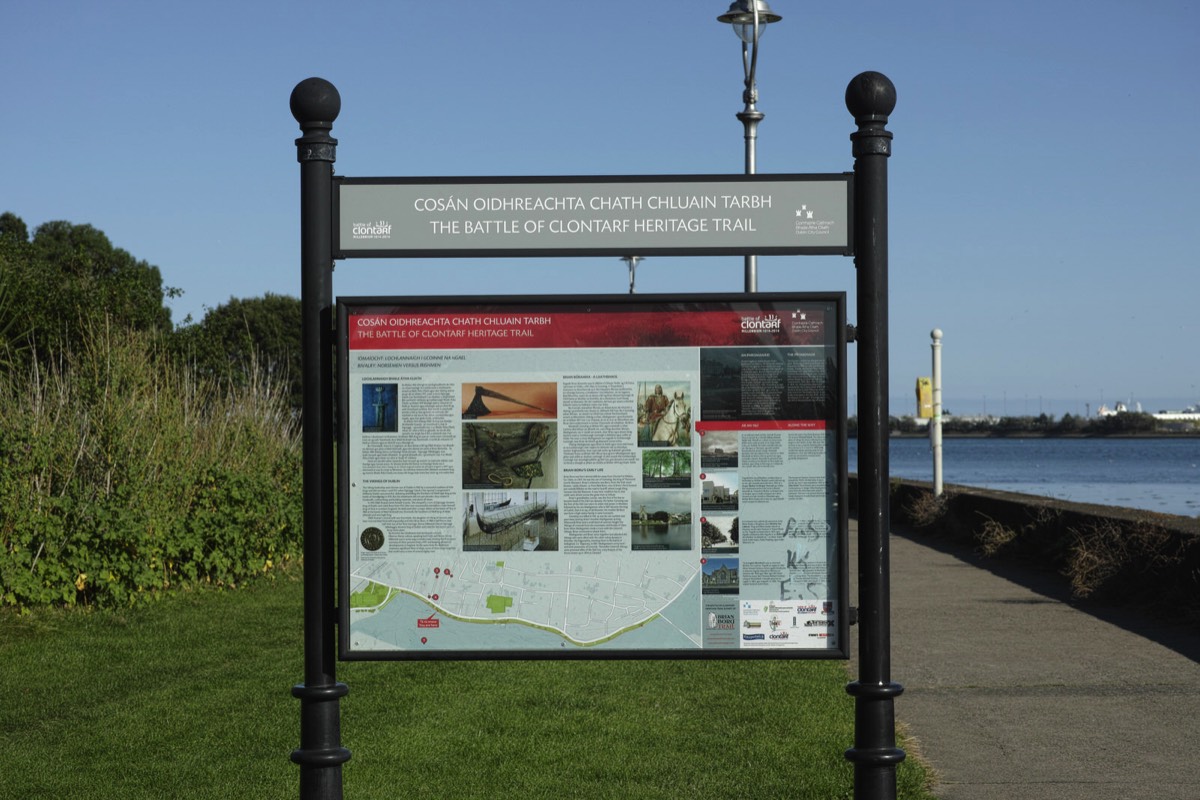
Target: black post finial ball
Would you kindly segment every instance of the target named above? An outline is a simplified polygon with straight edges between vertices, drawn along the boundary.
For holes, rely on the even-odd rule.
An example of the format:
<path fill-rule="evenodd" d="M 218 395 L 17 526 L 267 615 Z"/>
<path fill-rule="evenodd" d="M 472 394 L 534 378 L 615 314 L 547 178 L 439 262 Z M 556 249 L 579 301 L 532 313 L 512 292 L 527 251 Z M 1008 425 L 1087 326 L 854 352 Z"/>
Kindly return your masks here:
<path fill-rule="evenodd" d="M 868 71 L 858 74 L 847 86 L 845 100 L 847 108 L 856 120 L 866 121 L 873 120 L 886 120 L 896 106 L 896 90 L 892 81 L 880 72 Z"/>
<path fill-rule="evenodd" d="M 302 129 L 312 126 L 330 128 L 340 112 L 341 102 L 340 94 L 333 84 L 321 78 L 312 77 L 304 80 L 297 84 L 290 97 L 290 110 Z"/>

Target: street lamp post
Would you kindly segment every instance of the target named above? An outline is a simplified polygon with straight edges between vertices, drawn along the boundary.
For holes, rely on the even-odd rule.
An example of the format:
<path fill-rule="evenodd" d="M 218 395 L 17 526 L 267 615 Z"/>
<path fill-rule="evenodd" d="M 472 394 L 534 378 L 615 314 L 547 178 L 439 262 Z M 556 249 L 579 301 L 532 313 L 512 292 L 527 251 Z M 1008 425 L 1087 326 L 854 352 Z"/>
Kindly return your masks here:
<path fill-rule="evenodd" d="M 641 256 L 624 256 L 620 258 L 627 264 L 629 273 L 629 294 L 635 294 L 635 273 L 638 262 L 643 259 Z"/>
<path fill-rule="evenodd" d="M 734 0 L 726 13 L 717 18 L 720 22 L 730 24 L 742 43 L 745 88 L 743 94 L 744 109 L 736 115 L 744 127 L 745 149 L 745 174 L 752 175 L 756 173 L 756 150 L 757 128 L 764 116 L 757 108 L 756 67 L 759 42 L 764 31 L 763 26 L 780 21 L 782 17 L 771 10 L 766 0 Z M 755 255 L 746 255 L 745 260 L 745 292 L 757 292 L 757 261 Z"/>

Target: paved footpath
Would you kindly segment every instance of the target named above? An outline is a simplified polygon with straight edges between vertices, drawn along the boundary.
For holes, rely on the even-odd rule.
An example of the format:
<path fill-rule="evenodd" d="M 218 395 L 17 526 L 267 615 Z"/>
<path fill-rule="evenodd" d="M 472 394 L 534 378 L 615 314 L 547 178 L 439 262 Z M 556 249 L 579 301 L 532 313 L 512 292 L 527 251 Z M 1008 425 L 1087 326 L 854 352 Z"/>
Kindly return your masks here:
<path fill-rule="evenodd" d="M 916 740 L 919 752 L 940 776 L 935 795 L 947 800 L 1200 800 L 1200 629 L 1165 625 L 1129 612 L 1071 606 L 1061 578 L 1048 574 L 976 558 L 970 549 L 930 539 L 891 536 L 892 579 L 892 679 L 906 687 L 895 706 L 898 720 Z M 852 547 L 851 574 L 858 569 Z"/>

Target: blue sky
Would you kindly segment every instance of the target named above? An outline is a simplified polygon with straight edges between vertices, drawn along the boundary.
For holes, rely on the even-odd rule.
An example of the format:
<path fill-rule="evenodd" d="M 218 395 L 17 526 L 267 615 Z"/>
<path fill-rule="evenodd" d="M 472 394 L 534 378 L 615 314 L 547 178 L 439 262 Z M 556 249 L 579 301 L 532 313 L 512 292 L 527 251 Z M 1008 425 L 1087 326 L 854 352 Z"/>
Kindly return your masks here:
<path fill-rule="evenodd" d="M 161 2 L 52 3 L 11 0 L 0 24 L 0 69 L 6 78 L 0 206 L 35 226 L 56 219 L 95 225 L 118 246 L 161 268 L 166 284 L 185 291 L 172 305 L 176 322 L 236 297 L 299 292 L 298 173 L 288 95 L 299 80 L 315 75 L 334 82 L 342 96 L 336 173 L 349 176 L 668 174 L 739 173 L 743 167 L 740 51 L 729 28 L 715 21 L 728 2 L 558 3 L 542 19 L 525 19 L 518 3 L 484 0 L 449 3 Z M 1200 277 L 1194 191 L 1200 184 L 1200 94 L 1200 4 L 1169 0 L 1084 0 L 809 3 L 770 0 L 784 20 L 767 31 L 760 55 L 758 172 L 841 172 L 853 168 L 844 87 L 861 70 L 883 71 L 898 87 L 890 175 L 891 391 L 893 413 L 911 413 L 915 378 L 929 373 L 931 328 L 944 330 L 945 406 L 959 413 L 1076 413 L 1131 398 L 1152 410 L 1200 401 Z M 336 295 L 614 293 L 628 289 L 626 266 L 613 259 L 346 261 L 335 272 Z M 647 258 L 637 271 L 639 293 L 742 290 L 741 258 Z M 854 264 L 843 257 L 760 257 L 760 291 L 848 291 L 854 322 Z"/>

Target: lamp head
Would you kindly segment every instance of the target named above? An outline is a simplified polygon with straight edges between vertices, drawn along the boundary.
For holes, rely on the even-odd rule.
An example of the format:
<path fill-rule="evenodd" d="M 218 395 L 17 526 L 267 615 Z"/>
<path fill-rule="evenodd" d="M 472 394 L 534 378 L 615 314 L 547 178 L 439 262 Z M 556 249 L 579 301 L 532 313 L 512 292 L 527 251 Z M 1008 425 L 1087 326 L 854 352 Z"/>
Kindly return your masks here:
<path fill-rule="evenodd" d="M 782 17 L 771 10 L 766 0 L 735 0 L 731 4 L 728 11 L 717 18 L 719 22 L 730 24 L 736 34 L 744 43 L 753 44 L 755 37 L 755 8 L 758 12 L 759 36 L 763 34 L 763 26 L 781 21 Z"/>

